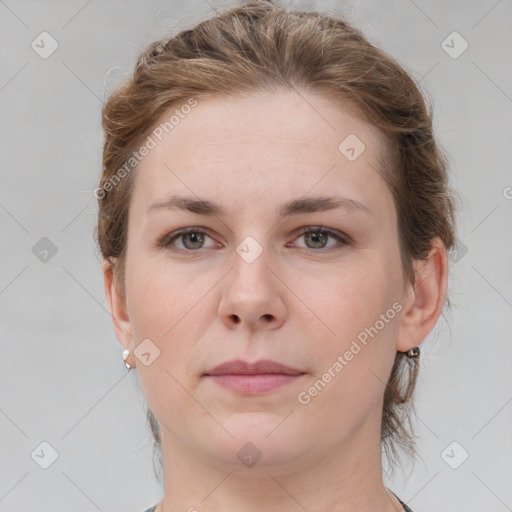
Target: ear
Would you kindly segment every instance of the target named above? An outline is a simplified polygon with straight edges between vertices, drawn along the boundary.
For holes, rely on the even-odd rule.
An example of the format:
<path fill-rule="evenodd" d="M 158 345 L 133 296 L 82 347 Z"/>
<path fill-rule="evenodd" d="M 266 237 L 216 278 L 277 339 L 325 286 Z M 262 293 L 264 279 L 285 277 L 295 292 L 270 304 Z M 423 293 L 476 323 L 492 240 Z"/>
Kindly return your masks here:
<path fill-rule="evenodd" d="M 124 349 L 131 349 L 130 345 L 132 337 L 132 332 L 131 323 L 127 311 L 125 297 L 120 294 L 116 286 L 114 275 L 114 270 L 111 264 L 108 260 L 104 260 L 102 266 L 106 296 L 108 301 L 115 330 L 116 336 Z"/>
<path fill-rule="evenodd" d="M 446 295 L 448 271 L 448 260 L 445 246 L 440 239 L 436 238 L 432 243 L 427 260 L 415 260 L 414 264 L 415 272 L 415 286 L 411 288 L 403 300 L 404 307 L 399 327 L 396 347 L 398 351 L 405 352 L 421 344 L 434 327 L 442 311 Z"/>

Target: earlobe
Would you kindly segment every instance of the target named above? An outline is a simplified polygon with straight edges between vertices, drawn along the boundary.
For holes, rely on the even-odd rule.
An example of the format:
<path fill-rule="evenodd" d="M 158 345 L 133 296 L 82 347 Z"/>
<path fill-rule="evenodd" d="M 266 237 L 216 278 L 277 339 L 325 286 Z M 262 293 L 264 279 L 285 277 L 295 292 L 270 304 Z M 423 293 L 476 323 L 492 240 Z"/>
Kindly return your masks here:
<path fill-rule="evenodd" d="M 110 310 L 116 336 L 124 349 L 129 349 L 132 336 L 132 332 L 130 320 L 126 308 L 126 302 L 124 297 L 120 294 L 115 281 L 114 270 L 111 263 L 107 260 L 103 260 L 102 266 L 104 281 L 105 291 Z"/>
<path fill-rule="evenodd" d="M 433 329 L 442 311 L 446 295 L 448 270 L 448 260 L 445 246 L 440 239 L 436 238 L 432 243 L 430 252 L 426 260 L 416 260 L 414 264 L 416 280 L 414 286 L 404 298 L 403 302 L 405 306 L 401 317 L 396 347 L 398 351 L 406 352 L 411 348 L 419 346 Z"/>

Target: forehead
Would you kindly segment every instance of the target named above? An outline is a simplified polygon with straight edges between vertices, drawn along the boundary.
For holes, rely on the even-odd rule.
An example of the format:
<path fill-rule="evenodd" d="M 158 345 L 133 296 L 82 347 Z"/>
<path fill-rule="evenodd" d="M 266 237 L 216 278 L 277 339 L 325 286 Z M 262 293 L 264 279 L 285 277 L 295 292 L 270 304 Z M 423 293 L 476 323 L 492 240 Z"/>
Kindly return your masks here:
<path fill-rule="evenodd" d="M 319 95 L 303 91 L 299 93 L 292 90 L 281 90 L 274 93 L 255 93 L 251 95 L 230 97 L 216 96 L 198 98 L 197 105 L 179 119 L 175 118 L 178 123 L 164 135 L 163 145 L 173 148 L 195 148 L 194 153 L 187 156 L 192 159 L 202 149 L 208 152 L 216 150 L 211 146 L 231 146 L 234 152 L 239 145 L 241 155 L 251 147 L 254 154 L 259 154 L 258 144 L 263 141 L 268 148 L 299 151 L 303 148 L 316 156 L 320 150 L 327 156 L 339 155 L 339 143 L 350 134 L 356 135 L 372 153 L 380 142 L 379 134 L 372 125 L 356 117 L 338 103 Z M 165 121 L 171 117 L 167 113 L 155 124 L 165 127 Z"/>
<path fill-rule="evenodd" d="M 376 172 L 383 146 L 380 134 L 373 126 L 353 115 L 332 100 L 306 92 L 289 90 L 272 93 L 260 93 L 242 97 L 209 96 L 197 98 L 197 106 L 178 112 L 180 107 L 175 107 L 156 122 L 151 136 L 157 144 L 142 161 L 137 170 L 134 194 L 140 196 L 146 207 L 149 202 L 174 189 L 191 192 L 201 196 L 233 188 L 251 185 L 262 193 L 286 189 L 290 196 L 307 193 L 314 186 L 317 192 L 331 192 L 333 188 L 342 187 L 344 195 L 352 194 L 353 199 L 363 202 L 365 197 L 381 193 L 384 184 Z M 168 122 L 174 113 L 173 124 Z"/>

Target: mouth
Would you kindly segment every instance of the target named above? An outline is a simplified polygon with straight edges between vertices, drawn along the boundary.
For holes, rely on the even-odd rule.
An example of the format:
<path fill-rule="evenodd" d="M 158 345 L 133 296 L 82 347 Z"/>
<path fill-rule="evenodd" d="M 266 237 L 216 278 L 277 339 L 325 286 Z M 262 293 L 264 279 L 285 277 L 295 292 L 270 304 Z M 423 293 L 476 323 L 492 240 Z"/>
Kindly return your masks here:
<path fill-rule="evenodd" d="M 254 363 L 249 363 L 242 360 L 236 360 L 223 363 L 208 371 L 204 376 L 216 384 L 220 386 L 242 394 L 263 394 L 292 383 L 296 381 L 306 373 L 301 371 L 271 360 L 261 360 Z"/>

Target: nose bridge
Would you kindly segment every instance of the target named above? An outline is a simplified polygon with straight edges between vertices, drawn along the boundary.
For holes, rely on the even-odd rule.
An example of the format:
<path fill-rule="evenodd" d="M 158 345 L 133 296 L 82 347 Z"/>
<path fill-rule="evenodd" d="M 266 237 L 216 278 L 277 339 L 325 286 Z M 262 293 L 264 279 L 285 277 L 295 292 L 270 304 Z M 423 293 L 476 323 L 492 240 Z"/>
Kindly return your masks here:
<path fill-rule="evenodd" d="M 284 321 L 285 310 L 280 283 L 271 270 L 272 264 L 269 250 L 253 236 L 247 236 L 238 245 L 233 255 L 233 267 L 227 280 L 219 308 L 219 312 L 224 322 L 231 327 L 238 324 L 254 327 L 266 325 L 277 327 Z"/>
<path fill-rule="evenodd" d="M 276 285 L 272 281 L 274 278 L 268 268 L 270 264 L 269 250 L 258 242 L 252 236 L 248 236 L 236 247 L 233 264 L 234 266 L 231 278 L 231 291 L 235 293 L 239 302 L 243 301 L 249 303 L 266 302 L 271 295 L 271 289 Z"/>

